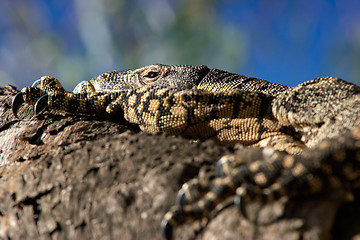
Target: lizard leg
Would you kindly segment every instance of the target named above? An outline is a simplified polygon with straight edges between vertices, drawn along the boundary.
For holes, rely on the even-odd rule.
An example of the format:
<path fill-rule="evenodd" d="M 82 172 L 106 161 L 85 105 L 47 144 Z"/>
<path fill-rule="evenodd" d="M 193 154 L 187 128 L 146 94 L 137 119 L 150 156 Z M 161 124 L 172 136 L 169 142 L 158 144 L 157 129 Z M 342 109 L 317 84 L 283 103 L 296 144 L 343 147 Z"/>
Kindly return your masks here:
<path fill-rule="evenodd" d="M 66 91 L 61 85 L 59 81 L 53 77 L 49 76 L 45 76 L 38 80 L 30 87 L 23 88 L 15 97 L 12 104 L 12 109 L 15 117 L 20 106 L 23 102 L 33 105 L 35 113 L 39 113 L 43 109 L 47 108 L 55 110 L 61 110 L 66 112 L 78 114 L 93 115 L 100 117 L 106 116 L 106 107 L 118 97 L 122 92 L 109 92 L 107 93 L 103 92 L 97 93 L 90 83 L 81 93 L 74 93 Z"/>
<path fill-rule="evenodd" d="M 203 182 L 197 178 L 195 178 L 183 184 L 177 195 L 176 200 L 176 205 L 178 205 L 181 207 L 192 203 L 200 199 L 209 189 L 209 183 Z"/>
<path fill-rule="evenodd" d="M 58 80 L 51 76 L 44 76 L 34 82 L 32 86 L 30 87 L 23 88 L 14 98 L 12 104 L 12 109 L 15 116 L 17 117 L 17 112 L 23 102 L 33 105 L 36 105 L 36 103 L 42 96 L 46 95 L 51 92 L 55 92 L 56 91 L 65 93 L 66 92 Z M 42 105 L 41 107 L 46 107 Z M 41 103 L 44 101 L 43 99 Z"/>
<path fill-rule="evenodd" d="M 161 228 L 163 235 L 165 239 L 172 239 L 172 231 L 174 227 L 181 225 L 187 222 L 192 221 L 206 217 L 208 217 L 212 210 L 214 210 L 217 205 L 224 200 L 229 196 L 234 195 L 236 189 L 237 181 L 242 180 L 248 173 L 248 168 L 241 168 L 242 172 L 238 174 L 235 178 L 228 177 L 220 178 L 216 178 L 212 181 L 211 185 L 211 189 L 198 201 L 194 203 L 182 206 L 180 205 L 173 206 L 165 215 L 163 220 L 161 224 Z"/>
<path fill-rule="evenodd" d="M 179 191 L 176 200 L 176 204 L 180 206 L 191 204 L 197 201 L 205 195 L 209 191 L 210 191 L 213 185 L 211 180 L 215 178 L 223 178 L 230 175 L 232 170 L 235 168 L 245 164 L 247 162 L 246 159 L 240 157 L 236 157 L 232 154 L 229 154 L 222 157 L 217 163 L 215 169 L 215 175 L 210 173 L 204 174 L 199 173 L 199 177 L 193 179 L 183 184 L 182 188 Z"/>
<path fill-rule="evenodd" d="M 198 177 L 191 180 L 183 184 L 177 195 L 176 202 L 177 205 L 182 206 L 194 203 L 204 196 L 206 193 L 210 191 L 213 186 L 212 181 L 215 178 L 223 178 L 230 175 L 232 170 L 233 169 L 240 166 L 245 164 L 247 162 L 245 158 L 237 157 L 236 158 L 233 154 L 229 154 L 222 157 L 217 163 L 215 169 L 215 175 L 210 172 L 204 173 L 203 169 L 201 169 Z"/>
<path fill-rule="evenodd" d="M 212 180 L 217 177 L 216 175 L 216 171 L 215 170 L 215 175 L 213 169 L 214 168 L 207 166 L 209 167 L 202 167 L 199 172 L 197 177 L 190 180 L 184 183 L 179 191 L 177 195 L 176 201 L 176 205 L 183 206 L 191 204 L 197 201 L 203 197 L 210 190 L 212 186 Z"/>
<path fill-rule="evenodd" d="M 231 154 L 223 156 L 218 162 L 217 161 L 215 172 L 216 170 L 216 176 L 218 177 L 222 177 L 229 176 L 232 174 L 233 170 L 252 162 L 261 159 L 268 160 L 271 158 L 275 151 L 270 147 L 265 149 L 259 148 L 254 148 L 258 150 L 258 151 L 253 150 L 255 149 L 244 149 L 238 150 L 238 153 Z"/>
<path fill-rule="evenodd" d="M 212 181 L 215 177 L 218 178 L 223 178 L 232 174 L 233 170 L 248 163 L 252 160 L 255 160 L 263 158 L 268 159 L 270 158 L 269 151 L 249 151 L 243 150 L 241 156 L 236 156 L 233 154 L 226 155 L 221 158 L 217 163 L 215 169 L 215 175 L 210 173 L 204 174 L 199 173 L 199 177 L 193 179 L 183 184 L 182 188 L 178 192 L 176 200 L 176 204 L 180 206 L 191 204 L 203 197 L 206 193 L 210 191 L 213 186 Z"/>
<path fill-rule="evenodd" d="M 351 189 L 360 187 L 360 129 L 356 128 L 350 133 L 340 138 L 324 140 L 316 148 L 305 150 L 301 155 L 292 155 L 275 151 L 269 159 L 259 159 L 246 164 L 231 168 L 229 176 L 215 178 L 209 191 L 200 199 L 195 203 L 183 206 L 174 206 L 165 216 L 161 225 L 163 234 L 166 239 L 171 239 L 172 229 L 186 222 L 208 217 L 217 204 L 223 201 L 229 196 L 235 195 L 235 203 L 238 207 L 241 213 L 246 217 L 244 207 L 249 201 L 255 201 L 264 203 L 276 200 L 283 196 L 294 197 L 303 195 L 307 195 L 339 188 Z M 248 150 L 256 151 L 253 148 Z"/>
<path fill-rule="evenodd" d="M 253 180 L 254 173 L 267 171 L 267 165 L 263 166 L 261 164 L 264 160 L 258 160 L 267 155 L 256 149 L 244 149 L 240 155 L 227 155 L 220 159 L 217 165 L 217 171 L 220 176 L 211 181 L 208 186 L 209 190 L 200 199 L 196 199 L 198 202 L 192 201 L 184 202 L 173 207 L 165 215 L 161 225 L 162 232 L 165 239 L 171 239 L 173 226 L 174 227 L 181 225 L 187 222 L 203 218 L 208 217 L 212 211 L 216 208 L 216 206 L 230 196 L 234 195 L 237 188 L 246 182 L 251 183 L 258 181 L 259 184 L 266 184 L 262 182 L 263 176 L 260 176 L 258 180 Z M 273 171 L 272 174 L 268 174 L 269 179 L 273 178 L 273 175 L 277 174 L 280 171 Z M 187 205 L 183 204 L 188 203 Z"/>
<path fill-rule="evenodd" d="M 243 159 L 238 159 L 241 161 L 235 161 L 235 159 L 234 155 L 225 155 L 217 162 L 215 170 L 216 172 L 216 176 L 218 177 L 222 177 L 229 176 L 231 172 L 231 171 L 234 167 L 235 166 L 239 166 L 245 164 L 245 160 L 244 162 Z"/>
<path fill-rule="evenodd" d="M 242 184 L 236 191 L 236 197 L 234 201 L 241 213 L 245 216 L 244 207 L 246 203 L 256 201 L 265 203 L 278 199 L 282 196 L 294 197 L 304 195 L 313 194 L 334 189 L 344 188 L 349 189 L 360 187 L 360 128 L 352 130 L 346 137 L 341 137 L 337 139 L 328 139 L 321 142 L 317 148 L 309 149 L 298 155 L 286 155 L 276 160 L 280 164 L 284 167 L 283 174 L 268 186 L 264 188 L 258 188 L 249 184 Z"/>

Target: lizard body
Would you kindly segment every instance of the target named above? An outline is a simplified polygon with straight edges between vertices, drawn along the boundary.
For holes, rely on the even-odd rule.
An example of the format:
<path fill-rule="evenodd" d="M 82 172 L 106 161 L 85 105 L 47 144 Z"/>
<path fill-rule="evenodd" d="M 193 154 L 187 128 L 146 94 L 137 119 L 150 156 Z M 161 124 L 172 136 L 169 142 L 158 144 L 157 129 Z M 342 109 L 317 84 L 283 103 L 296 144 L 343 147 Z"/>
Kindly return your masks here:
<path fill-rule="evenodd" d="M 271 201 L 285 195 L 290 197 L 319 192 L 335 188 L 358 188 L 360 184 L 360 87 L 340 79 L 331 77 L 314 79 L 292 88 L 286 86 L 202 66 L 153 64 L 136 70 L 116 71 L 105 73 L 75 87 L 74 92 L 66 92 L 55 78 L 46 76 L 35 82 L 32 87 L 25 88 L 14 98 L 13 107 L 15 114 L 22 101 L 35 105 L 35 113 L 45 108 L 60 110 L 77 114 L 84 114 L 138 125 L 143 130 L 149 132 L 165 132 L 172 135 L 179 135 L 196 139 L 213 139 L 221 144 L 232 146 L 237 143 L 244 145 L 265 148 L 260 155 L 244 160 L 242 154 L 227 156 L 220 160 L 215 180 L 203 183 L 196 179 L 184 184 L 179 193 L 177 206 L 173 207 L 165 216 L 161 226 L 166 239 L 171 238 L 172 227 L 182 224 L 191 219 L 197 219 L 208 216 L 215 207 L 228 196 L 235 195 L 239 206 L 248 200 Z M 270 152 L 265 147 L 270 147 Z"/>

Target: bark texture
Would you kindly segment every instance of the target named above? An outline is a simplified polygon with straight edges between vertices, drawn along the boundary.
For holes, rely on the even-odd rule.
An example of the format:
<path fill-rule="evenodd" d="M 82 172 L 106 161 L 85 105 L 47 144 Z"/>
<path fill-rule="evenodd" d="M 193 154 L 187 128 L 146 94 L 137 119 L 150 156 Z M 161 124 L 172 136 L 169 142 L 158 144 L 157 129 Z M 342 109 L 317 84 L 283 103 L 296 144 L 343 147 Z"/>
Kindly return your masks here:
<path fill-rule="evenodd" d="M 9 86 L 0 89 L 0 164 L 0 239 L 160 239 L 160 223 L 164 214 L 175 201 L 177 191 L 184 182 L 196 176 L 201 168 L 214 166 L 217 160 L 223 155 L 235 151 L 217 145 L 211 141 L 202 142 L 158 134 L 146 134 L 115 123 L 58 113 L 39 119 L 33 116 L 32 107 L 24 105 L 19 115 L 22 120 L 15 119 L 11 111 L 11 100 L 17 89 Z M 256 203 L 250 204 L 246 208 L 248 219 L 241 217 L 234 206 L 227 207 L 214 216 L 203 230 L 197 234 L 200 223 L 192 223 L 175 230 L 175 239 L 360 239 L 360 205 L 357 199 L 350 203 L 344 203 L 345 190 L 329 194 L 289 200 L 285 198 L 262 206 Z"/>

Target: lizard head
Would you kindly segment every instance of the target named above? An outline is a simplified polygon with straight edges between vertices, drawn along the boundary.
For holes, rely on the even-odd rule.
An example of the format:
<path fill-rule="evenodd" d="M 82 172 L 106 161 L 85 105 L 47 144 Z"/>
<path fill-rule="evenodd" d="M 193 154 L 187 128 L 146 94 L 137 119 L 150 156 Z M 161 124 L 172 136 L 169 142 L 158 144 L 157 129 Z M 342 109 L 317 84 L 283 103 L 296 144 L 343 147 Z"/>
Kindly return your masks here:
<path fill-rule="evenodd" d="M 180 88 L 189 89 L 195 86 L 209 73 L 210 69 L 206 66 L 202 65 L 198 66 L 186 65 L 171 65 L 155 64 L 151 64 L 153 65 L 146 66 L 133 71 L 133 74 L 135 74 L 139 85 L 149 85 L 168 86 Z"/>
<path fill-rule="evenodd" d="M 174 87 L 181 89 L 190 89 L 199 84 L 199 83 L 210 71 L 209 67 L 202 65 L 198 66 L 188 65 L 173 65 L 153 64 L 135 70 L 115 71 L 102 74 L 90 80 L 96 91 L 118 91 L 137 88 L 147 85 L 165 86 Z M 82 83 L 75 87 L 74 92 L 81 92 L 84 84 Z"/>

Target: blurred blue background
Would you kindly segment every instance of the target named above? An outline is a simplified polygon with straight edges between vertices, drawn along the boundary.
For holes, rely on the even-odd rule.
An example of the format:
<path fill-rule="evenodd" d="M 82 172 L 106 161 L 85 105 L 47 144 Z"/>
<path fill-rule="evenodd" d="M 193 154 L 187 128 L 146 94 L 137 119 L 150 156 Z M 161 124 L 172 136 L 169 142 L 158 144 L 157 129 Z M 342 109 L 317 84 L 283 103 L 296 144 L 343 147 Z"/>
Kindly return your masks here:
<path fill-rule="evenodd" d="M 71 90 L 77 83 L 107 71 L 134 68 L 153 63 L 178 64 L 202 64 L 248 76 L 252 76 L 291 86 L 319 76 L 336 76 L 360 84 L 360 0 L 304 0 L 300 1 L 272 0 L 217 1 L 213 0 L 136 0 L 128 1 L 106 0 L 2 0 L 0 11 L 0 85 L 12 84 L 20 88 L 28 85 L 43 75 L 52 75 L 60 79 L 66 89 Z"/>

